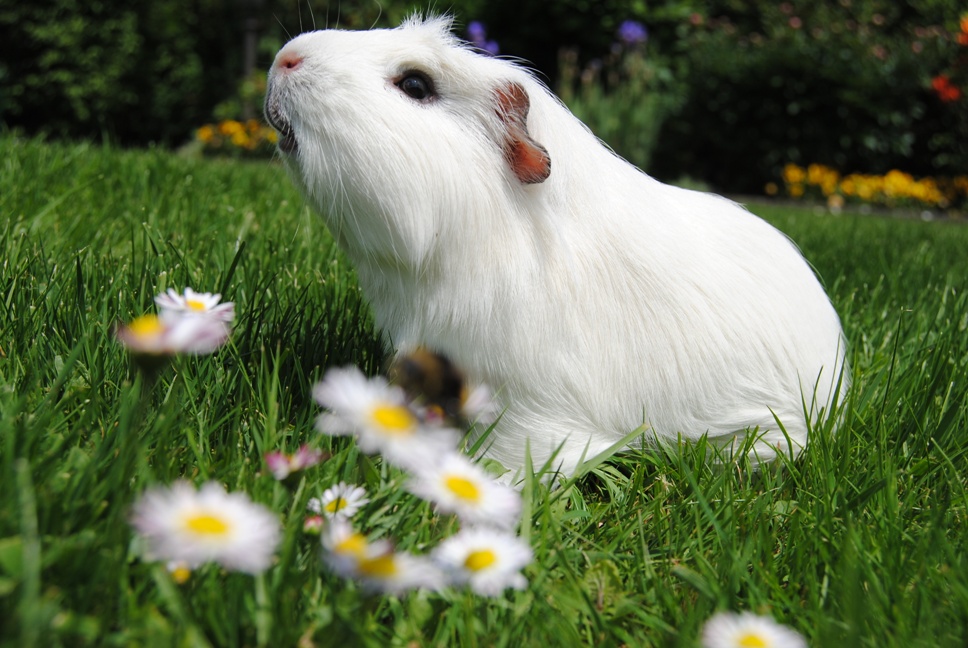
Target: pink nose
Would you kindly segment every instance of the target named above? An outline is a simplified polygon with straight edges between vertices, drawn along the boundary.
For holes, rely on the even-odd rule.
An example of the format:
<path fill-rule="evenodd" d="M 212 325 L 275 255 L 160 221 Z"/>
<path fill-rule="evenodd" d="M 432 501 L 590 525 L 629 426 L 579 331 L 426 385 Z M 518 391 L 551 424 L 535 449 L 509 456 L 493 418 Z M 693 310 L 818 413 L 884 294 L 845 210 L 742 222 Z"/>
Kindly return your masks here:
<path fill-rule="evenodd" d="M 303 57 L 295 53 L 287 53 L 279 56 L 275 63 L 275 67 L 281 71 L 293 70 L 299 67 L 303 61 Z"/>

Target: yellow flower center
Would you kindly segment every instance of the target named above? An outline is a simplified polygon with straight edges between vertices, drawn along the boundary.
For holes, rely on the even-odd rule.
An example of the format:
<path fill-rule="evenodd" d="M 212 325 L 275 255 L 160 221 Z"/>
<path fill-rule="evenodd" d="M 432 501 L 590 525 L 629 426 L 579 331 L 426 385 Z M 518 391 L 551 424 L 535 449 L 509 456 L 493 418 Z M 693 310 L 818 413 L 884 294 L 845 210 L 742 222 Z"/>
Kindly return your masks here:
<path fill-rule="evenodd" d="M 185 304 L 190 310 L 197 311 L 206 311 L 206 304 L 200 301 L 191 299 L 186 299 Z"/>
<path fill-rule="evenodd" d="M 768 648 L 769 644 L 763 637 L 754 633 L 746 633 L 739 637 L 736 645 L 742 648 Z"/>
<path fill-rule="evenodd" d="M 201 535 L 213 536 L 224 535 L 229 531 L 230 527 L 224 520 L 209 514 L 198 514 L 188 518 L 186 521 L 187 528 L 194 533 Z"/>
<path fill-rule="evenodd" d="M 133 320 L 127 327 L 130 332 L 139 337 L 144 337 L 158 335 L 162 333 L 165 327 L 159 317 L 152 315 L 144 315 Z"/>
<path fill-rule="evenodd" d="M 398 405 L 381 404 L 373 408 L 371 415 L 374 422 L 386 433 L 393 434 L 407 435 L 413 432 L 416 426 L 416 420 L 413 414 L 406 407 Z"/>
<path fill-rule="evenodd" d="M 361 557 L 365 551 L 367 544 L 366 538 L 362 535 L 358 533 L 353 533 L 335 545 L 333 551 L 339 554 L 346 554 L 354 556 Z"/>
<path fill-rule="evenodd" d="M 459 499 L 473 502 L 477 502 L 480 498 L 480 490 L 474 482 L 466 478 L 452 475 L 445 478 L 444 483 L 447 489 Z"/>
<path fill-rule="evenodd" d="M 341 497 L 338 497 L 327 504 L 326 503 L 325 510 L 329 513 L 335 513 L 341 510 L 346 507 L 347 503 L 345 499 Z"/>
<path fill-rule="evenodd" d="M 489 549 L 483 549 L 470 552 L 464 562 L 464 567 L 470 571 L 477 572 L 487 568 L 494 564 L 497 558 L 496 553 Z"/>
<path fill-rule="evenodd" d="M 397 567 L 392 552 L 372 558 L 365 558 L 360 560 L 358 564 L 358 569 L 361 575 L 368 577 L 381 578 L 389 578 L 397 573 Z"/>

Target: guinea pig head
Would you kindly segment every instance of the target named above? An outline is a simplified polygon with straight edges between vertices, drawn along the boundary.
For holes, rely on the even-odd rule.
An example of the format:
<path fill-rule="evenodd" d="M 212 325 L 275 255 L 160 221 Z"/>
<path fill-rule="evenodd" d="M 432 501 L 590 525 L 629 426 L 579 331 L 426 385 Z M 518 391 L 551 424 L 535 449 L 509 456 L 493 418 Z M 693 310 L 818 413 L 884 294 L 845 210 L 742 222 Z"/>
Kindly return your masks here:
<path fill-rule="evenodd" d="M 266 117 L 279 133 L 279 148 L 295 179 L 354 261 L 420 267 L 436 249 L 458 240 L 471 240 L 502 224 L 489 220 L 493 214 L 508 214 L 508 207 L 550 176 L 550 155 L 528 132 L 530 76 L 516 66 L 475 53 L 451 35 L 449 20 L 411 21 L 396 29 L 359 32 L 328 30 L 299 35 L 280 50 L 270 71 L 265 107 Z"/>

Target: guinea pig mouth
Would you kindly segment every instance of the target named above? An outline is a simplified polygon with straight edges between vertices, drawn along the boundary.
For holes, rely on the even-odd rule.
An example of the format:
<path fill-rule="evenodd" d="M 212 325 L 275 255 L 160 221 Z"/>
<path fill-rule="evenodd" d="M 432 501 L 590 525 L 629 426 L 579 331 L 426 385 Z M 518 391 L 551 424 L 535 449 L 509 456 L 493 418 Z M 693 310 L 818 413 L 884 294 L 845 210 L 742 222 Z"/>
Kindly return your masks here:
<path fill-rule="evenodd" d="M 278 146 L 281 151 L 286 154 L 291 154 L 298 150 L 298 144 L 291 124 L 280 112 L 278 103 L 272 100 L 271 93 L 267 98 L 265 108 L 265 114 L 269 123 L 279 134 Z"/>

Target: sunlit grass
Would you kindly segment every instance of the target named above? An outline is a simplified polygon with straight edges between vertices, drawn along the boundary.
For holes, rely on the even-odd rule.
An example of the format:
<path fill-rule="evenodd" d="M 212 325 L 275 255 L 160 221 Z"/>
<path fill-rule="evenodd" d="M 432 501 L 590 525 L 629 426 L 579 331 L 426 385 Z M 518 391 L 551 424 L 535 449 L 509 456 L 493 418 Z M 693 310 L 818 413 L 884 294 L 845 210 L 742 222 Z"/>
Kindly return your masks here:
<path fill-rule="evenodd" d="M 789 233 L 816 267 L 845 323 L 855 382 L 838 435 L 819 428 L 802 458 L 767 470 L 709 465 L 702 445 L 619 455 L 553 492 L 534 479 L 525 485 L 522 535 L 534 549 L 528 589 L 490 600 L 461 591 L 372 597 L 323 568 L 318 539 L 301 531 L 307 502 L 340 480 L 365 486 L 371 499 L 359 514 L 372 538 L 393 538 L 404 551 L 425 552 L 456 531 L 457 523 L 405 492 L 403 474 L 360 452 L 349 439 L 317 436 L 311 387 L 328 367 L 354 364 L 373 374 L 387 361 L 350 268 L 276 163 L 184 160 L 162 151 L 130 152 L 24 141 L 0 137 L 0 456 L 0 643 L 14 645 L 321 645 L 695 645 L 701 626 L 718 609 L 766 613 L 801 632 L 813 646 L 963 646 L 968 625 L 966 378 L 968 374 L 968 227 L 764 206 L 752 208 Z M 257 577 L 204 566 L 179 586 L 163 565 L 142 561 L 129 524 L 130 506 L 149 484 L 217 480 L 278 513 L 284 536 L 273 567 Z M 187 286 L 218 293 L 237 305 L 232 341 L 214 356 L 180 358 L 153 383 L 137 377 L 113 333 L 117 324 L 153 310 L 154 295 Z M 286 483 L 275 481 L 262 459 L 271 450 L 294 452 L 307 441 L 333 456 Z"/>

